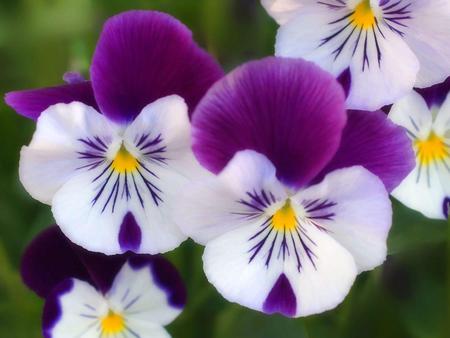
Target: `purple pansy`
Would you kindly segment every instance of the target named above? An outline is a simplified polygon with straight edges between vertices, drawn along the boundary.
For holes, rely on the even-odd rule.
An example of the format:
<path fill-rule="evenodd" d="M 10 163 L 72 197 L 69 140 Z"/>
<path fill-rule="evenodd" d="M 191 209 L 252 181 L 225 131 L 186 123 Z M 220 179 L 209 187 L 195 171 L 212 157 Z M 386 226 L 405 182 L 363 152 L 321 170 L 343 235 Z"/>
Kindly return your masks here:
<path fill-rule="evenodd" d="M 58 227 L 53 226 L 39 234 L 27 248 L 22 259 L 21 274 L 26 285 L 46 300 L 42 321 L 44 338 L 87 337 L 120 337 L 126 336 L 141 337 L 170 337 L 164 328 L 180 314 L 186 302 L 186 290 L 177 270 L 161 256 L 127 254 L 116 256 L 109 256 L 89 252 L 71 243 L 62 233 Z"/>
<path fill-rule="evenodd" d="M 180 22 L 167 14 L 151 11 L 130 11 L 113 17 L 107 21 L 97 45 L 91 66 L 91 81 L 86 81 L 77 73 L 66 73 L 64 77 L 68 84 L 58 87 L 8 93 L 5 101 L 21 114 L 37 120 L 37 128 L 30 145 L 22 149 L 20 164 L 20 179 L 27 191 L 37 200 L 51 205 L 54 216 L 64 233 L 74 242 L 92 251 L 115 255 L 129 250 L 139 253 L 161 253 L 177 247 L 185 238 L 176 225 L 172 215 L 172 202 L 180 185 L 203 172 L 191 152 L 189 115 L 209 87 L 222 76 L 222 71 L 216 62 L 193 41 L 191 32 Z"/>
<path fill-rule="evenodd" d="M 395 123 L 403 127 L 410 139 L 410 147 L 416 154 L 416 167 L 393 192 L 392 195 L 408 207 L 418 211 L 430 218 L 437 219 L 448 219 L 448 202 L 450 194 L 450 78 L 441 84 L 425 89 L 414 91 L 404 98 L 393 105 L 388 117 Z"/>
<path fill-rule="evenodd" d="M 302 58 L 312 61 L 324 69 L 343 80 L 348 89 L 347 106 L 352 109 L 362 109 L 371 111 L 393 103 L 407 94 L 415 87 L 425 88 L 441 82 L 450 75 L 450 31 L 448 27 L 450 20 L 450 2 L 446 0 L 260 0 L 267 11 L 280 25 L 276 38 L 275 51 L 276 56 Z"/>
<path fill-rule="evenodd" d="M 345 112 L 345 98 L 342 88 L 333 77 L 310 62 L 285 58 L 268 58 L 243 65 L 215 84 L 200 102 L 192 117 L 194 153 L 202 164 L 217 175 L 189 184 L 176 207 L 181 229 L 196 241 L 205 245 L 204 270 L 210 282 L 229 300 L 260 311 L 296 317 L 317 313 L 333 308 L 344 299 L 359 272 L 372 269 L 382 263 L 386 256 L 386 240 L 391 224 L 392 213 L 388 190 L 395 188 L 414 166 L 414 158 L 409 141 L 402 128 L 395 126 L 381 111 L 371 114 L 355 111 Z"/>

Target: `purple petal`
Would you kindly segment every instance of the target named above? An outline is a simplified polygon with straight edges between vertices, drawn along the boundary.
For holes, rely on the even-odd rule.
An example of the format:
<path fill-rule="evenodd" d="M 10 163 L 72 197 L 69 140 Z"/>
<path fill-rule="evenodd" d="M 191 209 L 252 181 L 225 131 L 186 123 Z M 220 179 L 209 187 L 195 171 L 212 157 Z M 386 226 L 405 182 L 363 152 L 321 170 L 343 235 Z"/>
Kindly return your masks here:
<path fill-rule="evenodd" d="M 191 110 L 195 107 L 200 99 L 211 85 L 224 74 L 215 61 L 193 41 L 191 33 L 187 27 L 173 17 L 163 13 L 152 11 L 129 11 L 113 17 L 106 22 L 94 55 L 91 71 L 91 75 L 96 98 L 103 113 L 114 120 L 122 122 L 132 121 L 146 105 L 160 98 L 173 94 L 177 94 L 184 98 Z"/>
<path fill-rule="evenodd" d="M 63 79 L 67 84 L 74 84 L 81 83 L 87 80 L 83 77 L 81 73 L 73 71 L 69 71 L 65 73 L 64 72 Z"/>
<path fill-rule="evenodd" d="M 129 260 L 129 264 L 135 269 L 147 266 L 150 268 L 154 280 L 157 285 L 166 292 L 169 304 L 174 307 L 179 308 L 183 308 L 186 303 L 186 298 L 187 298 L 185 286 L 177 270 L 170 262 L 160 255 L 155 256 L 145 255 L 134 255 Z"/>
<path fill-rule="evenodd" d="M 440 107 L 443 103 L 450 92 L 450 77 L 448 77 L 443 83 L 437 84 L 431 87 L 427 88 L 420 88 L 414 89 L 426 100 L 427 104 L 430 109 L 434 107 Z"/>
<path fill-rule="evenodd" d="M 339 144 L 342 130 L 346 120 L 344 97 L 343 89 L 332 76 L 311 63 L 302 60 L 269 57 L 265 59 L 248 63 L 240 67 L 214 85 L 202 100 L 193 115 L 193 149 L 199 161 L 207 168 L 215 173 L 219 173 L 238 150 L 251 149 L 267 156 L 276 167 L 278 178 L 284 182 L 298 187 L 306 184 L 320 171 L 333 156 Z"/>
<path fill-rule="evenodd" d="M 10 92 L 5 95 L 5 102 L 21 115 L 36 120 L 45 109 L 52 105 L 59 103 L 69 103 L 75 101 L 81 102 L 98 109 L 97 106 L 90 81 L 85 81 L 80 83 L 68 84 L 54 87 Z"/>
<path fill-rule="evenodd" d="M 263 305 L 263 311 L 268 314 L 280 313 L 286 316 L 291 317 L 295 316 L 297 309 L 297 303 L 295 294 L 289 281 L 285 274 L 281 274 L 277 281 L 270 292 Z"/>
<path fill-rule="evenodd" d="M 59 299 L 65 294 L 71 291 L 74 285 L 73 279 L 65 279 L 54 288 L 51 293 L 47 297 L 43 312 L 42 319 L 42 326 L 43 334 L 44 338 L 51 338 L 52 336 L 51 332 L 53 328 L 60 319 L 62 314 L 61 304 Z"/>
<path fill-rule="evenodd" d="M 41 233 L 28 245 L 23 255 L 21 265 L 21 273 L 23 281 L 26 285 L 40 296 L 44 298 L 51 292 L 53 288 L 63 280 L 67 278 L 77 278 L 83 280 L 90 281 L 90 278 L 84 266 L 73 249 L 70 243 L 56 226 L 52 226 Z"/>
<path fill-rule="evenodd" d="M 342 136 L 341 144 L 335 156 L 322 172 L 316 177 L 315 182 L 321 181 L 325 175 L 334 170 L 359 165 L 364 167 L 379 177 L 383 182 L 389 192 L 399 185 L 415 166 L 415 158 L 411 143 L 404 129 L 391 122 L 383 112 L 348 111 L 348 121 Z"/>
<path fill-rule="evenodd" d="M 113 256 L 108 256 L 101 254 L 89 252 L 73 244 L 65 237 L 57 226 L 53 226 L 45 230 L 34 239 L 26 249 L 23 255 L 21 265 L 21 273 L 24 283 L 32 290 L 45 299 L 53 288 L 66 278 L 75 278 L 86 281 L 95 286 L 103 292 L 109 290 L 115 276 L 127 259 L 127 255 Z"/>
<path fill-rule="evenodd" d="M 125 216 L 122 222 L 119 233 L 119 243 L 121 248 L 123 252 L 130 251 L 136 252 L 139 248 L 141 243 L 141 239 L 142 235 L 141 230 L 135 219 L 134 215 L 129 211 Z"/>

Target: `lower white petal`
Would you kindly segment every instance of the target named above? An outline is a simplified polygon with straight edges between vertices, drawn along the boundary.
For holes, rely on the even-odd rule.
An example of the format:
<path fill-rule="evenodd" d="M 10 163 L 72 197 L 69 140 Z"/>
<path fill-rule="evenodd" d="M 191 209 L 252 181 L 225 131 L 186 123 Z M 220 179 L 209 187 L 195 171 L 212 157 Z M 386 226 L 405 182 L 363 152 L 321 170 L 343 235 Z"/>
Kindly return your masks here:
<path fill-rule="evenodd" d="M 229 232 L 209 242 L 206 246 L 203 258 L 205 272 L 208 279 L 226 299 L 256 310 L 270 313 L 279 312 L 287 316 L 296 317 L 322 312 L 337 306 L 347 294 L 357 274 L 356 267 L 352 256 L 326 233 L 312 226 L 305 226 L 297 232 L 284 235 L 276 230 L 270 231 L 268 237 L 261 229 L 265 219 L 260 219 L 252 224 Z"/>
<path fill-rule="evenodd" d="M 387 252 L 386 242 L 392 221 L 392 210 L 389 195 L 380 179 L 362 167 L 353 167 L 334 171 L 326 176 L 321 183 L 299 192 L 293 200 L 304 206 L 306 217 L 316 222 L 326 229 L 330 235 L 353 255 L 359 271 L 369 270 L 379 265 L 385 260 Z"/>

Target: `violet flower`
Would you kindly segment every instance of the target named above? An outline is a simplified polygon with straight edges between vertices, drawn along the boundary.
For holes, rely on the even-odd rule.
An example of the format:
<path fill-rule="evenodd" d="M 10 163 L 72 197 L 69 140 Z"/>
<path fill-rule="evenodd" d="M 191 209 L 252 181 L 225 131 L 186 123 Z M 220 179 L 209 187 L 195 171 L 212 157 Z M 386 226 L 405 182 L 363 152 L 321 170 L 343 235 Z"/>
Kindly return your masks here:
<path fill-rule="evenodd" d="M 128 254 L 117 256 L 109 256 L 89 252 L 73 244 L 63 235 L 58 227 L 53 226 L 39 234 L 27 248 L 22 259 L 21 273 L 25 284 L 46 300 L 43 312 L 42 330 L 45 338 L 87 337 L 118 337 L 167 338 L 171 337 L 163 327 L 171 322 L 181 313 L 186 301 L 186 290 L 177 270 L 161 256 L 137 255 Z"/>
<path fill-rule="evenodd" d="M 226 299 L 269 314 L 277 312 L 290 317 L 305 316 L 331 309 L 341 302 L 349 291 L 358 273 L 379 266 L 386 257 L 386 241 L 391 224 L 392 211 L 388 192 L 398 185 L 414 166 L 414 158 L 410 143 L 402 128 L 396 126 L 381 112 L 368 113 L 357 111 L 345 112 L 345 98 L 342 88 L 332 76 L 311 63 L 301 60 L 278 58 L 268 58 L 243 65 L 215 84 L 203 98 L 192 117 L 194 154 L 204 166 L 218 175 L 189 185 L 180 197 L 177 209 L 182 230 L 196 241 L 206 246 L 203 258 L 205 275 Z"/>
<path fill-rule="evenodd" d="M 8 93 L 5 101 L 21 114 L 37 120 L 37 128 L 30 145 L 22 149 L 20 164 L 20 179 L 26 189 L 35 199 L 51 205 L 54 217 L 65 234 L 74 242 L 92 251 L 114 254 L 130 251 L 141 253 L 161 253 L 177 247 L 185 238 L 176 225 L 172 217 L 173 201 L 181 184 L 203 172 L 191 153 L 189 110 L 193 109 L 206 91 L 222 74 L 221 69 L 211 57 L 196 45 L 187 27 L 169 15 L 150 11 L 129 11 L 109 19 L 105 25 L 94 54 L 91 70 L 92 82 L 82 80 L 72 74 L 66 77 L 71 84 L 59 87 Z"/>
<path fill-rule="evenodd" d="M 439 219 L 447 219 L 449 215 L 450 191 L 450 78 L 443 83 L 424 90 L 413 91 L 408 96 L 394 104 L 388 117 L 395 123 L 404 127 L 411 140 L 410 146 L 416 154 L 416 167 L 391 194 L 408 207 L 418 211 L 430 218 Z"/>
<path fill-rule="evenodd" d="M 443 81 L 450 75 L 450 47 L 448 43 L 450 39 L 450 2 L 446 0 L 318 0 L 261 0 L 270 15 L 274 17 L 280 25 L 276 40 L 275 55 L 286 57 L 299 57 L 312 61 L 342 80 L 346 85 L 349 92 L 347 106 L 352 109 L 374 110 L 393 103 L 410 92 L 415 87 L 425 88 Z"/>

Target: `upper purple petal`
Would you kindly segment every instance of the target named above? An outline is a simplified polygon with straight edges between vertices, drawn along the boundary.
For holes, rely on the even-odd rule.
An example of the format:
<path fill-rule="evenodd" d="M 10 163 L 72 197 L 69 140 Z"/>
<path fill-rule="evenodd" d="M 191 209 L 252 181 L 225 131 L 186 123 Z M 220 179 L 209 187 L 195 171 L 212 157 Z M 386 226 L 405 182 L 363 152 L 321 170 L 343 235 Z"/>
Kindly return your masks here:
<path fill-rule="evenodd" d="M 383 182 L 389 192 L 399 185 L 415 166 L 415 158 L 411 143 L 404 129 L 390 121 L 384 113 L 380 111 L 373 112 L 357 111 L 349 111 L 347 124 L 343 132 L 341 144 L 335 156 L 322 172 L 316 177 L 315 182 L 322 180 L 326 174 L 337 169 L 360 165 L 364 167 L 379 177 Z"/>
<path fill-rule="evenodd" d="M 149 267 L 153 277 L 154 282 L 162 289 L 166 292 L 169 304 L 174 307 L 181 308 L 186 304 L 187 293 L 184 283 L 178 271 L 170 262 L 160 255 L 153 256 L 147 255 L 135 255 L 129 258 L 130 265 L 134 268 L 141 268 L 145 266 Z"/>
<path fill-rule="evenodd" d="M 436 107 L 440 107 L 443 103 L 450 92 L 450 77 L 448 77 L 443 83 L 437 84 L 431 87 L 427 88 L 419 88 L 415 89 L 425 100 L 429 108 Z"/>
<path fill-rule="evenodd" d="M 36 120 L 44 110 L 45 110 L 50 106 L 59 103 L 69 103 L 75 101 L 81 102 L 98 109 L 97 106 L 90 81 L 86 81 L 53 87 L 37 89 L 10 92 L 5 95 L 5 102 L 21 115 Z"/>
<path fill-rule="evenodd" d="M 185 99 L 191 111 L 211 85 L 223 75 L 222 70 L 215 60 L 197 45 L 192 38 L 192 34 L 189 29 L 176 19 L 166 14 L 153 11 L 129 11 L 110 18 L 106 23 L 97 45 L 91 69 L 91 76 L 96 98 L 102 112 L 111 119 L 121 122 L 128 122 L 135 118 L 146 105 L 162 97 L 174 94 L 179 95 Z"/>
<path fill-rule="evenodd" d="M 278 178 L 287 184 L 298 187 L 306 184 L 322 169 L 335 153 L 340 141 L 342 130 L 346 122 L 345 99 L 342 88 L 332 76 L 312 63 L 299 59 L 293 59 L 269 57 L 262 60 L 248 63 L 238 68 L 214 85 L 199 104 L 193 115 L 192 121 L 193 135 L 193 149 L 199 161 L 207 168 L 215 173 L 220 172 L 237 151 L 251 149 L 267 156 L 276 167 Z"/>
<path fill-rule="evenodd" d="M 22 278 L 25 284 L 43 298 L 47 297 L 54 287 L 67 278 L 75 278 L 86 281 L 97 287 L 101 291 L 106 292 L 111 286 L 115 276 L 128 257 L 124 255 L 116 256 L 107 256 L 102 254 L 89 252 L 71 243 L 63 234 L 58 226 L 52 226 L 45 230 L 34 239 L 28 246 L 23 255 L 21 265 L 21 272 Z"/>

